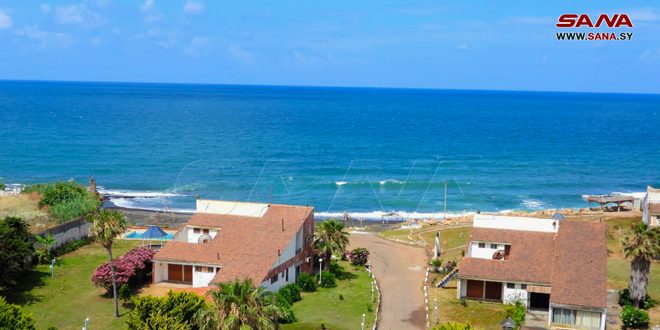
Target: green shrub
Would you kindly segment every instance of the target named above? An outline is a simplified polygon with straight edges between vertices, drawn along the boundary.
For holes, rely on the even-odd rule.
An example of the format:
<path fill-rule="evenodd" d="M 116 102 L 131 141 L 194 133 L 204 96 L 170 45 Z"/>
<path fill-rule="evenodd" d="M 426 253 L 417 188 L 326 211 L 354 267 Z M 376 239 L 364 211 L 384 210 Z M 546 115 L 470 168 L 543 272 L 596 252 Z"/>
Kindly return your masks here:
<path fill-rule="evenodd" d="M 76 240 L 72 240 L 65 243 L 51 250 L 51 255 L 54 257 L 60 256 L 74 251 L 81 247 L 89 244 L 94 242 L 94 238 L 90 236 L 91 237 L 86 237 Z"/>
<path fill-rule="evenodd" d="M 518 300 L 511 304 L 505 306 L 507 317 L 511 318 L 516 324 L 516 329 L 519 329 L 525 319 L 526 313 L 526 306 L 522 301 Z"/>
<path fill-rule="evenodd" d="M 369 251 L 365 248 L 354 248 L 350 253 L 349 257 L 352 264 L 358 266 L 363 266 L 367 264 L 369 255 Z"/>
<path fill-rule="evenodd" d="M 618 304 L 623 307 L 623 306 L 632 305 L 632 301 L 630 298 L 630 293 L 628 288 L 619 291 Z M 657 301 L 647 294 L 641 308 L 647 310 L 657 305 L 658 303 Z"/>
<path fill-rule="evenodd" d="M 19 306 L 11 304 L 6 301 L 4 297 L 0 296 L 0 329 L 35 330 L 34 321 L 30 315 L 24 314 L 21 310 Z"/>
<path fill-rule="evenodd" d="M 302 299 L 300 292 L 300 288 L 298 285 L 294 284 L 288 284 L 283 286 L 279 289 L 277 294 L 281 296 L 285 299 L 290 303 L 292 304 Z"/>
<path fill-rule="evenodd" d="M 145 296 L 137 297 L 132 300 L 134 307 L 132 311 L 130 312 L 126 321 L 129 329 L 141 330 L 152 329 L 198 329 L 194 326 L 189 324 L 195 315 L 199 311 L 205 307 L 205 302 L 203 298 L 193 293 L 181 292 L 176 293 L 169 292 L 166 297 L 159 297 Z"/>
<path fill-rule="evenodd" d="M 339 276 L 343 272 L 343 268 L 340 266 L 338 262 L 334 262 L 332 261 L 330 262 L 329 271 L 334 274 L 336 275 L 334 276 Z"/>
<path fill-rule="evenodd" d="M 30 259 L 34 254 L 34 250 L 32 242 L 33 237 L 29 230 L 29 226 L 23 219 L 16 217 L 6 217 L 0 221 L 0 288 L 5 288 L 15 284 L 20 277 L 22 273 L 31 267 Z"/>
<path fill-rule="evenodd" d="M 4 190 L 6 186 L 3 182 L 0 182 L 0 191 Z"/>
<path fill-rule="evenodd" d="M 432 330 L 473 330 L 476 328 L 474 328 L 468 323 L 450 323 L 452 322 L 434 326 Z"/>
<path fill-rule="evenodd" d="M 329 272 L 325 271 L 327 272 L 322 272 L 321 278 L 321 282 L 320 286 L 325 288 L 329 288 L 336 287 L 336 277 L 333 273 Z"/>
<path fill-rule="evenodd" d="M 299 275 L 296 283 L 300 287 L 302 291 L 309 292 L 315 292 L 317 289 L 317 283 L 315 278 L 309 274 L 302 271 Z"/>
<path fill-rule="evenodd" d="M 468 303 L 468 301 L 466 297 L 461 297 L 459 300 L 459 304 L 464 307 L 467 307 Z"/>
<path fill-rule="evenodd" d="M 293 323 L 297 321 L 297 319 L 293 310 L 291 306 L 279 306 L 278 322 L 284 324 Z"/>
<path fill-rule="evenodd" d="M 431 266 L 433 267 L 433 271 L 437 273 L 439 273 L 442 265 L 442 259 L 438 258 L 434 258 L 431 262 Z"/>
<path fill-rule="evenodd" d="M 125 304 L 131 299 L 132 293 L 132 292 L 128 284 L 123 284 L 119 287 L 118 291 L 118 295 L 119 297 L 123 302 Z"/>
<path fill-rule="evenodd" d="M 623 329 L 647 329 L 649 322 L 649 316 L 647 312 L 640 309 L 636 309 L 630 305 L 623 306 L 623 308 L 620 316 L 623 324 Z"/>
<path fill-rule="evenodd" d="M 73 181 L 60 182 L 30 185 L 23 190 L 26 193 L 38 192 L 40 196 L 39 206 L 48 206 L 48 212 L 50 216 L 56 219 L 61 223 L 92 213 L 100 206 L 100 202 L 95 194 L 91 193 L 83 186 Z"/>

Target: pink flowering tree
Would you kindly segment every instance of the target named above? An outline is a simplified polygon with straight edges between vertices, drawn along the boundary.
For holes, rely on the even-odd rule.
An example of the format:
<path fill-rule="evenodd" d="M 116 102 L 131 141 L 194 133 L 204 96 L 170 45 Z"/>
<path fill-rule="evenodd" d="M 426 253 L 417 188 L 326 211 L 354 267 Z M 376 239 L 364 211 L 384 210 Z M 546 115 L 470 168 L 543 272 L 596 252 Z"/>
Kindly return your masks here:
<path fill-rule="evenodd" d="M 134 282 L 145 276 L 150 269 L 152 259 L 156 251 L 146 247 L 138 247 L 113 261 L 114 265 L 116 282 L 117 286 Z M 109 292 L 113 290 L 112 281 L 112 277 L 110 263 L 106 262 L 98 267 L 93 274 L 91 280 L 97 286 L 103 287 Z"/>

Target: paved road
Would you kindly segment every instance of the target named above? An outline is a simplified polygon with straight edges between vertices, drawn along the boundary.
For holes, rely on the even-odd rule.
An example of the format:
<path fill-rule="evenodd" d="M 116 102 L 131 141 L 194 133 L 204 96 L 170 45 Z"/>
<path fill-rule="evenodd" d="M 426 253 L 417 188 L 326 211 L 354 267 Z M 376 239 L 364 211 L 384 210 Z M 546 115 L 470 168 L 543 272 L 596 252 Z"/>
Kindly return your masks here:
<path fill-rule="evenodd" d="M 423 329 L 425 325 L 425 317 L 423 291 L 422 286 L 426 270 L 425 253 L 423 249 L 404 245 L 385 240 L 373 234 L 351 233 L 351 248 L 364 247 L 370 251 L 370 260 L 373 270 L 380 285 L 382 296 L 380 329 L 403 329 Z"/>

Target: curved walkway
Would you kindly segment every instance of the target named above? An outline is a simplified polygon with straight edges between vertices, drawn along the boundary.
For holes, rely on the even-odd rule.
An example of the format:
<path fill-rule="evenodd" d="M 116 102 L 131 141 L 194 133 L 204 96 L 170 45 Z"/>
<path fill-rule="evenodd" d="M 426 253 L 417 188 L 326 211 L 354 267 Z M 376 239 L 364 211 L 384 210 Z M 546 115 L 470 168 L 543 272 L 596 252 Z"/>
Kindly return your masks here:
<path fill-rule="evenodd" d="M 370 261 L 375 275 L 379 283 L 382 295 L 381 314 L 379 329 L 423 329 L 425 325 L 425 319 L 424 300 L 422 287 L 426 269 L 426 258 L 424 249 L 400 244 L 383 239 L 372 233 L 360 233 L 352 232 L 350 248 L 361 247 L 367 248 L 370 252 Z"/>

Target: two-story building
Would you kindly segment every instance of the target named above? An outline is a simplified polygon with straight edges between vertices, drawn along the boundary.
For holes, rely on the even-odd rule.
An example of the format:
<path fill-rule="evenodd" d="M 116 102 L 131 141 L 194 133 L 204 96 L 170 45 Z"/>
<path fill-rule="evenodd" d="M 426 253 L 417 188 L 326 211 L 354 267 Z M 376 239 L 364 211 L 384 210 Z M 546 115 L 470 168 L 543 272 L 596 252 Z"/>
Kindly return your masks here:
<path fill-rule="evenodd" d="M 589 329 L 604 329 L 606 318 L 606 288 L 607 228 L 605 224 L 596 222 L 485 215 L 477 214 L 474 219 L 472 234 L 463 259 L 459 264 L 457 294 L 458 298 L 464 298 L 511 303 L 521 300 L 529 309 L 548 310 L 549 327 Z"/>
<path fill-rule="evenodd" d="M 157 252 L 153 259 L 153 283 L 167 282 L 185 284 L 195 287 L 207 287 L 218 283 L 249 278 L 256 284 L 273 291 L 288 283 L 294 283 L 301 272 L 310 272 L 312 264 L 312 239 L 314 232 L 313 207 L 206 200 L 199 199 L 196 203 L 196 212 L 172 240 Z"/>
<path fill-rule="evenodd" d="M 654 189 L 653 187 L 647 186 L 647 192 L 642 202 L 643 218 L 643 222 L 652 227 L 660 226 L 660 189 Z"/>

